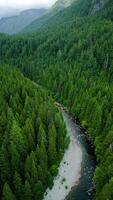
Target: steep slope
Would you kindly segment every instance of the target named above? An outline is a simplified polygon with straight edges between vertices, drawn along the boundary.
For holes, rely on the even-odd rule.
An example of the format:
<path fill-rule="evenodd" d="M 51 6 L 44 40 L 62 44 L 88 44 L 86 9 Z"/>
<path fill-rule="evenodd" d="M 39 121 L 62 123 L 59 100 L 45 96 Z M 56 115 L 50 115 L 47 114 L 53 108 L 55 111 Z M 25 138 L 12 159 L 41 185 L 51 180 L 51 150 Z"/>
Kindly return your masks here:
<path fill-rule="evenodd" d="M 67 141 L 66 131 L 64 123 L 62 117 L 60 113 L 54 104 L 52 99 L 43 88 L 42 88 L 23 76 L 19 71 L 7 66 L 0 67 L 0 133 L 0 195 L 1 199 L 6 200 L 21 200 L 25 199 L 34 200 L 42 200 L 43 194 L 47 187 L 52 185 L 53 178 L 57 173 L 57 169 L 61 159 L 66 146 Z"/>
<path fill-rule="evenodd" d="M 50 26 L 51 24 L 56 26 L 56 24 L 58 25 L 67 21 L 73 20 L 71 19 L 76 17 L 74 16 L 84 16 L 88 14 L 89 8 L 90 6 L 91 8 L 91 1 L 93 0 L 77 0 L 69 1 L 71 0 L 65 2 L 69 2 L 69 6 L 64 6 L 66 7 L 60 8 L 63 7 L 59 5 L 59 2 L 61 1 L 57 1 L 53 7 L 48 11 L 46 15 L 37 20 L 36 20 L 33 22 L 27 27 L 22 31 L 25 32 L 34 32 L 39 30 L 40 29 Z"/>
<path fill-rule="evenodd" d="M 37 33 L 20 35 L 14 37 L 10 37 L 3 35 L 0 36 L 0 62 L 11 63 L 21 69 L 24 74 L 42 85 L 52 93 L 55 99 L 67 106 L 72 115 L 81 121 L 82 125 L 86 128 L 88 134 L 95 148 L 95 152 L 97 159 L 97 166 L 94 178 L 96 192 L 95 194 L 96 200 L 113 200 L 113 54 L 112 56 L 113 48 L 113 4 L 112 0 L 107 3 L 103 0 L 104 5 L 99 8 L 100 10 L 92 15 L 91 11 L 94 7 L 91 1 L 86 0 L 86 1 L 79 0 L 77 4 L 69 7 L 58 13 L 45 25 Z"/>
<path fill-rule="evenodd" d="M 74 0 L 60 0 L 56 1 L 56 2 L 52 7 L 50 10 L 50 11 L 54 12 L 52 11 L 57 12 L 64 9 L 68 7 L 72 4 L 73 1 L 76 1 Z"/>
<path fill-rule="evenodd" d="M 102 9 L 110 0 L 97 0 L 99 1 L 96 0 L 92 0 L 92 5 L 91 9 L 90 14 L 93 15 L 98 11 Z"/>
<path fill-rule="evenodd" d="M 27 26 L 36 19 L 41 17 L 46 11 L 46 9 L 42 9 L 44 8 L 40 9 L 34 9 L 26 10 L 22 12 L 17 16 L 14 16 L 6 18 L 2 18 L 0 21 L 0 32 L 4 33 L 13 34 L 20 32 L 23 28 Z"/>
<path fill-rule="evenodd" d="M 49 26 L 50 28 L 50 24 L 52 26 L 61 24 L 69 22 L 70 20 L 74 20 L 76 16 L 77 17 L 83 17 L 93 15 L 98 11 L 99 11 L 111 0 L 98 0 L 100 1 L 92 0 L 70 0 L 64 1 L 58 0 L 55 4 L 46 15 L 37 20 L 36 20 L 33 22 L 27 27 L 22 31 L 25 32 L 32 32 L 37 31 L 41 29 Z"/>

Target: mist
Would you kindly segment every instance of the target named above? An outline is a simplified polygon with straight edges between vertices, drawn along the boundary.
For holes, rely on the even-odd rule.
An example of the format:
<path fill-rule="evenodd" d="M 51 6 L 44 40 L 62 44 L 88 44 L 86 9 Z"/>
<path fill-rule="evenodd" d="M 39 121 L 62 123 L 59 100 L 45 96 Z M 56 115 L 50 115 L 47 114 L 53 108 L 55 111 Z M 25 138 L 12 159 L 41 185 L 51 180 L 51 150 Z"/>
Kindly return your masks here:
<path fill-rule="evenodd" d="M 48 8 L 52 6 L 55 2 L 57 0 L 23 0 L 25 1 L 21 0 L 0 0 L 0 18 L 5 17 L 14 16 L 12 15 L 17 15 L 22 11 L 27 9 L 36 8 L 36 9 L 43 8 Z"/>

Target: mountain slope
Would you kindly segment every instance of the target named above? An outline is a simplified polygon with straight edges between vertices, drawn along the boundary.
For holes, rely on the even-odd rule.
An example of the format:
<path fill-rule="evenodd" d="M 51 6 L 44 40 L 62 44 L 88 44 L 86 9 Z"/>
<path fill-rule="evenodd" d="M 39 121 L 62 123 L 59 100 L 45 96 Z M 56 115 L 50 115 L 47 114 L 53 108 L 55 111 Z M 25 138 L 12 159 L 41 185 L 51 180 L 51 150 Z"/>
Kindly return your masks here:
<path fill-rule="evenodd" d="M 21 200 L 26 199 L 33 200 L 42 199 L 44 192 L 47 188 L 47 187 L 52 185 L 53 177 L 57 174 L 57 169 L 61 159 L 66 146 L 67 140 L 65 125 L 61 115 L 54 103 L 52 99 L 43 88 L 35 84 L 31 81 L 23 76 L 19 71 L 7 66 L 0 66 L 0 132 L 0 193 L 1 199 L 6 200 Z"/>
<path fill-rule="evenodd" d="M 56 2 L 52 7 L 50 10 L 50 11 L 54 12 L 52 11 L 56 12 L 57 10 L 57 12 L 64 9 L 68 7 L 72 4 L 73 1 L 76 1 L 74 0 L 60 0 L 56 1 Z"/>
<path fill-rule="evenodd" d="M 72 115 L 81 121 L 81 123 L 87 131 L 87 133 L 95 148 L 95 153 L 97 160 L 97 166 L 94 177 L 94 181 L 96 190 L 95 195 L 95 200 L 107 200 L 105 199 L 113 200 L 113 52 L 113 1 L 111 0 L 107 2 L 103 0 L 98 12 L 91 13 L 97 1 L 79 0 L 78 3 L 63 10 L 58 13 L 39 29 L 39 31 L 32 34 L 16 35 L 15 37 L 11 37 L 3 35 L 0 35 L 0 61 L 4 63 L 13 63 L 14 67 L 19 67 L 24 74 L 28 77 L 39 83 L 52 93 L 55 99 L 63 104 L 68 108 Z"/>
<path fill-rule="evenodd" d="M 41 17 L 46 11 L 46 9 L 42 9 L 44 8 L 40 9 L 32 9 L 26 10 L 22 12 L 17 16 L 14 16 L 6 18 L 2 18 L 0 21 L 0 32 L 4 33 L 13 34 L 20 32 L 23 28 L 27 26 L 33 21 L 36 19 Z"/>
<path fill-rule="evenodd" d="M 43 28 L 44 27 L 50 26 L 52 24 L 53 26 L 57 24 L 64 23 L 64 22 L 72 20 L 72 18 L 75 18 L 75 16 L 83 16 L 87 15 L 87 14 L 89 10 L 90 5 L 91 7 L 91 0 L 77 0 L 72 1 L 68 1 L 72 3 L 67 7 L 63 7 L 63 9 L 57 9 L 57 4 L 58 6 L 60 1 L 56 2 L 55 4 L 46 15 L 37 20 L 36 20 L 33 22 L 27 27 L 22 31 L 25 32 L 34 32 L 38 30 Z"/>
<path fill-rule="evenodd" d="M 58 0 L 53 6 L 47 14 L 39 19 L 38 19 L 33 22 L 27 27 L 22 31 L 25 32 L 30 32 L 39 31 L 37 30 L 44 28 L 42 27 L 47 27 L 51 25 L 51 27 L 57 24 L 58 25 L 62 23 L 68 23 L 66 22 L 76 18 L 74 17 L 80 17 L 93 15 L 98 11 L 102 9 L 110 0 L 99 0 L 98 2 L 95 0 L 68 0 L 64 1 L 65 3 L 63 4 L 63 0 Z"/>

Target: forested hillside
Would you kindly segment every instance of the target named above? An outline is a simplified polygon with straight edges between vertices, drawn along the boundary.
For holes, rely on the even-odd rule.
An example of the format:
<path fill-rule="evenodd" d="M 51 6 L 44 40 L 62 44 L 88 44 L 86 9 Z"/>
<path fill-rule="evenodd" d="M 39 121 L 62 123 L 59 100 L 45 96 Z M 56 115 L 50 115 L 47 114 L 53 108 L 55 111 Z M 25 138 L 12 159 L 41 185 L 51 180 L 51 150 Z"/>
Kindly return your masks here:
<path fill-rule="evenodd" d="M 41 30 L 45 31 L 45 28 L 56 29 L 56 26 L 58 29 L 60 25 L 61 27 L 61 23 L 64 27 L 64 23 L 67 26 L 71 24 L 75 25 L 72 23 L 74 22 L 78 22 L 78 20 L 81 20 L 87 16 L 93 16 L 97 11 L 101 12 L 101 10 L 105 8 L 105 10 L 108 5 L 109 9 L 109 12 L 111 12 L 110 9 L 110 5 L 112 8 L 112 0 L 74 0 L 67 0 L 67 2 L 71 5 L 66 8 L 68 9 L 62 9 L 58 12 L 57 8 L 56 10 L 57 3 L 58 5 L 60 4 L 60 0 L 59 0 L 47 14 L 39 19 L 38 19 L 33 22 L 22 31 L 25 32 L 33 32 L 37 31 L 41 29 Z M 55 10 L 54 8 L 55 6 Z M 108 15 L 108 12 L 107 13 Z"/>
<path fill-rule="evenodd" d="M 92 0 L 80 0 L 78 1 L 74 0 L 70 6 L 66 9 L 62 9 L 58 12 L 57 8 L 56 10 L 56 5 L 53 6 L 53 7 L 55 6 L 55 10 L 54 8 L 47 13 L 46 16 L 41 17 L 40 19 L 36 20 L 33 22 L 22 31 L 26 33 L 32 32 L 32 33 L 41 29 L 41 30 L 46 31 L 45 30 L 46 27 L 51 29 L 55 28 L 60 25 L 66 23 L 67 25 L 67 22 L 70 23 L 70 20 L 76 20 L 74 19 L 78 16 L 85 16 L 90 12 L 91 8 L 91 4 Z M 60 5 L 59 4 L 60 1 L 59 0 L 56 4 Z M 71 2 L 70 0 L 69 2 Z M 44 30 L 43 29 L 44 27 Z"/>
<path fill-rule="evenodd" d="M 49 90 L 57 100 L 66 105 L 74 117 L 79 118 L 82 124 L 87 130 L 87 132 L 95 147 L 95 152 L 97 160 L 97 166 L 94 178 L 96 188 L 96 192 L 95 196 L 97 200 L 113 200 L 113 54 L 113 5 L 112 0 L 107 3 L 101 10 L 94 15 L 91 15 L 91 7 L 89 7 L 91 0 L 88 1 L 78 0 L 78 4 L 68 8 L 63 11 L 58 13 L 52 18 L 41 28 L 36 33 L 27 35 L 27 34 L 20 35 L 14 37 L 10 37 L 3 35 L 0 36 L 0 62 L 13 64 L 14 66 L 19 67 L 24 74 Z"/>
<path fill-rule="evenodd" d="M 42 199 L 43 195 L 45 191 L 48 186 L 52 186 L 53 177 L 57 174 L 57 170 L 58 166 L 68 142 L 66 135 L 65 125 L 64 124 L 61 116 L 58 110 L 55 106 L 53 101 L 48 95 L 46 91 L 29 80 L 24 77 L 18 70 L 14 70 L 6 66 L 0 68 L 0 196 L 2 200 L 38 200 Z"/>

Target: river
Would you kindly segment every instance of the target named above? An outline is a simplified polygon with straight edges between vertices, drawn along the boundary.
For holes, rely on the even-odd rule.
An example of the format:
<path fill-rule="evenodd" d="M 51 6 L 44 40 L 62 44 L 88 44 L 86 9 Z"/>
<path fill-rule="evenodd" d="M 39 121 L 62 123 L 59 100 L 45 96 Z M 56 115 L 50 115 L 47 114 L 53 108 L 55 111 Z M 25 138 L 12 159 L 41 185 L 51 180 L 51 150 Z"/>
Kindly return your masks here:
<path fill-rule="evenodd" d="M 89 189 L 93 187 L 93 182 L 92 180 L 95 168 L 95 159 L 94 155 L 90 146 L 87 142 L 87 138 L 85 133 L 81 129 L 72 119 L 67 112 L 60 108 L 61 113 L 62 111 L 63 118 L 66 124 L 67 131 L 70 138 L 70 142 L 69 146 L 64 155 L 63 159 L 60 164 L 59 169 L 58 175 L 55 177 L 54 182 L 52 189 L 47 189 L 47 190 L 44 196 L 43 200 L 92 200 L 93 198 L 92 194 Z"/>

